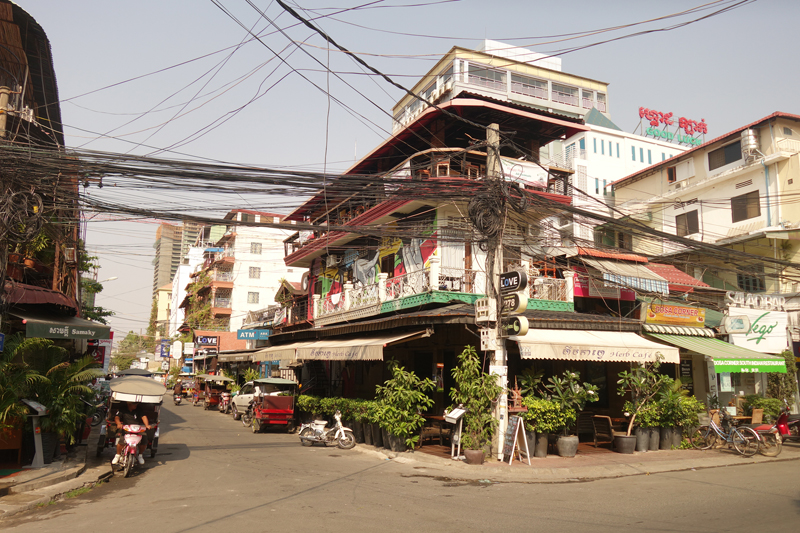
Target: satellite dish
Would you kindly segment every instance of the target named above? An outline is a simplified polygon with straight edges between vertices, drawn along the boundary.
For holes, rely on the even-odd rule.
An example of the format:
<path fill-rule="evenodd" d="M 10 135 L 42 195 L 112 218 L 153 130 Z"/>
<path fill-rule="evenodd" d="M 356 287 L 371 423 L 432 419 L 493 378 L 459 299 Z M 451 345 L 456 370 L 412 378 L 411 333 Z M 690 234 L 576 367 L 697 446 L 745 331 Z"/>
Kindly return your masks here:
<path fill-rule="evenodd" d="M 306 292 L 308 291 L 309 283 L 309 276 L 308 272 L 305 272 L 302 277 L 301 282 L 301 287 L 302 291 Z"/>

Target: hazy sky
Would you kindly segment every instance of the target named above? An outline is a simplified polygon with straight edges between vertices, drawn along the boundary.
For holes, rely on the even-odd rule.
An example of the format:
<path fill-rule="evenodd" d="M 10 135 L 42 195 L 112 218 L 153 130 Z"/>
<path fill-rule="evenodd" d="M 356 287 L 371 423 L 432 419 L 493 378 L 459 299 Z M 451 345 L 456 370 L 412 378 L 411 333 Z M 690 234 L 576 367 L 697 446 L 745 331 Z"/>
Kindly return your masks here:
<path fill-rule="evenodd" d="M 366 72 L 338 51 L 328 51 L 324 40 L 289 16 L 274 0 L 141 0 L 134 2 L 99 0 L 38 0 L 17 2 L 43 26 L 51 42 L 68 147 L 152 155 L 333 171 L 343 170 L 385 138 L 392 126 L 388 114 L 401 92 Z M 798 70 L 796 25 L 800 9 L 797 0 L 693 1 L 500 1 L 491 3 L 472 0 L 427 3 L 423 1 L 343 2 L 303 1 L 289 4 L 323 28 L 333 39 L 403 85 L 410 86 L 454 45 L 475 49 L 487 37 L 547 54 L 617 39 L 562 55 L 562 71 L 608 82 L 611 119 L 624 130 L 633 131 L 639 123 L 638 108 L 642 106 L 708 123 L 709 139 L 777 111 L 800 113 L 797 102 Z M 118 336 L 147 327 L 152 291 L 155 221 L 121 222 L 103 218 L 87 223 L 87 248 L 101 258 L 100 280 L 113 276 L 96 302 L 117 312 L 110 322 Z M 303 200 L 248 196 L 220 198 L 183 193 L 178 182 L 169 198 L 141 193 L 124 197 L 136 206 L 221 214 L 235 207 L 284 212 Z M 703 6 L 700 10 L 677 17 L 630 25 Z M 730 11 L 668 31 L 662 31 L 734 6 Z M 112 188 L 89 188 L 88 194 L 114 195 Z M 344 81 L 325 73 L 328 64 Z"/>

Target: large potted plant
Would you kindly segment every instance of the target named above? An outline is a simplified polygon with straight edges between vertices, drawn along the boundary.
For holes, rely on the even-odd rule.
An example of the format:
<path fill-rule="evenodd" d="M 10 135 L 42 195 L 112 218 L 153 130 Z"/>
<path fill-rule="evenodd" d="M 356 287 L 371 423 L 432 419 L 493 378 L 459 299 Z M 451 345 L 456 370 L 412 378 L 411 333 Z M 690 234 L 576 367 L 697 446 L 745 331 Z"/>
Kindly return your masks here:
<path fill-rule="evenodd" d="M 659 437 L 660 411 L 659 407 L 656 403 L 652 402 L 640 409 L 635 427 L 636 445 L 636 451 L 645 452 L 649 450 L 657 451 L 659 448 Z M 635 410 L 632 402 L 626 401 L 623 407 L 625 412 L 631 412 Z"/>
<path fill-rule="evenodd" d="M 434 400 L 426 394 L 435 387 L 435 383 L 429 378 L 421 379 L 413 372 L 407 371 L 392 359 L 388 365 L 392 377 L 381 385 L 376 386 L 376 396 L 381 414 L 379 420 L 381 428 L 386 430 L 389 442 L 389 448 L 393 451 L 404 451 L 408 448 L 414 449 L 419 439 L 419 429 L 424 425 L 424 417 L 420 414 L 434 405 Z"/>
<path fill-rule="evenodd" d="M 492 437 L 497 427 L 497 421 L 492 413 L 492 409 L 503 390 L 497 382 L 498 376 L 484 373 L 481 367 L 481 362 L 474 347 L 468 345 L 458 356 L 458 364 L 452 371 L 455 385 L 450 392 L 450 397 L 456 405 L 461 404 L 467 410 L 462 419 L 463 426 L 461 440 L 467 462 L 471 464 L 479 464 L 483 462 L 485 453 L 490 447 Z"/>
<path fill-rule="evenodd" d="M 623 396 L 630 393 L 629 416 L 628 426 L 625 436 L 615 436 L 614 443 L 616 451 L 623 453 L 633 453 L 636 446 L 636 437 L 631 435 L 635 423 L 640 414 L 661 390 L 667 377 L 658 372 L 661 357 L 659 353 L 656 361 L 643 363 L 639 366 L 632 366 L 631 370 L 626 370 L 619 373 L 618 386 L 618 395 Z"/>
<path fill-rule="evenodd" d="M 562 428 L 562 434 L 556 442 L 559 455 L 563 457 L 572 457 L 576 456 L 579 440 L 578 435 L 571 433 L 575 426 L 577 414 L 584 410 L 586 403 L 598 401 L 598 387 L 586 382 L 581 383 L 579 372 L 565 371 L 562 377 L 554 376 L 549 378 L 545 387 L 548 397 L 558 405 L 564 413 L 572 411 L 574 418 L 570 423 Z"/>
<path fill-rule="evenodd" d="M 664 450 L 679 448 L 681 444 L 681 436 L 682 436 L 680 424 L 682 400 L 688 396 L 688 391 L 682 388 L 681 381 L 672 379 L 668 377 L 664 377 L 661 389 L 658 394 L 655 403 L 659 412 L 659 418 L 660 434 L 659 449 Z"/>
<path fill-rule="evenodd" d="M 20 401 L 26 394 L 29 388 L 38 381 L 45 381 L 46 379 L 35 371 L 24 364 L 16 361 L 16 352 L 23 339 L 22 335 L 18 334 L 6 340 L 4 352 L 0 352 L 0 450 L 21 450 L 25 417 L 28 413 L 28 407 Z"/>
<path fill-rule="evenodd" d="M 564 409 L 556 401 L 532 396 L 524 396 L 522 405 L 528 409 L 521 415 L 526 423 L 526 431 L 535 433 L 536 441 L 533 456 L 543 458 L 547 456 L 547 451 L 550 434 L 556 434 L 575 423 L 577 418 L 574 409 Z"/>

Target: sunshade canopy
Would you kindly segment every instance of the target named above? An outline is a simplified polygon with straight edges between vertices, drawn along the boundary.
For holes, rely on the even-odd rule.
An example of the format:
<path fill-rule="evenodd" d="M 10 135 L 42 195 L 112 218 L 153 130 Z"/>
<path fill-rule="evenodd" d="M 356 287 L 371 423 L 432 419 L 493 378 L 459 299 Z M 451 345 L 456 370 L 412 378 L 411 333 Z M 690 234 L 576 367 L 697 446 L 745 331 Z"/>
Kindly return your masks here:
<path fill-rule="evenodd" d="M 274 385 L 299 385 L 295 381 L 287 379 L 281 378 L 264 378 L 253 381 L 255 383 L 267 384 Z"/>
<path fill-rule="evenodd" d="M 511 336 L 510 339 L 518 342 L 522 359 L 548 359 L 605 362 L 642 362 L 655 361 L 661 356 L 661 361 L 668 363 L 679 363 L 679 353 L 678 349 L 653 342 L 630 332 L 565 330 L 533 329 L 523 336 Z"/>
<path fill-rule="evenodd" d="M 297 358 L 303 360 L 340 360 L 349 361 L 358 360 L 362 361 L 371 360 L 383 360 L 383 348 L 394 343 L 404 342 L 420 336 L 426 335 L 427 331 L 418 331 L 420 332 L 389 335 L 374 337 L 362 337 L 347 339 L 329 339 L 317 341 L 297 349 Z"/>
<path fill-rule="evenodd" d="M 207 381 L 230 382 L 234 381 L 233 379 L 220 375 L 216 375 L 202 374 L 195 377 Z"/>
<path fill-rule="evenodd" d="M 782 357 L 765 354 L 724 342 L 718 339 L 701 337 L 695 337 L 649 333 L 650 336 L 679 347 L 699 353 L 709 357 L 714 362 L 714 369 L 716 373 L 761 373 L 765 372 L 778 373 L 786 373 L 785 361 Z"/>
<path fill-rule="evenodd" d="M 79 318 L 73 317 L 22 312 L 14 310 L 9 313 L 22 319 L 26 329 L 26 338 L 75 339 L 109 339 L 111 328 L 102 324 Z"/>
<path fill-rule="evenodd" d="M 150 376 L 154 373 L 146 369 L 132 368 L 127 369 L 117 372 L 117 376 Z"/>
<path fill-rule="evenodd" d="M 626 287 L 665 294 L 669 294 L 669 284 L 667 280 L 645 267 L 643 263 L 626 263 L 615 261 L 580 258 L 585 264 L 599 270 L 602 274 L 604 280 L 617 286 L 621 285 Z"/>
<path fill-rule="evenodd" d="M 112 398 L 119 401 L 126 401 L 148 403 L 160 403 L 166 390 L 165 386 L 161 383 L 152 379 L 140 376 L 125 376 L 110 380 L 109 387 L 112 392 Z"/>

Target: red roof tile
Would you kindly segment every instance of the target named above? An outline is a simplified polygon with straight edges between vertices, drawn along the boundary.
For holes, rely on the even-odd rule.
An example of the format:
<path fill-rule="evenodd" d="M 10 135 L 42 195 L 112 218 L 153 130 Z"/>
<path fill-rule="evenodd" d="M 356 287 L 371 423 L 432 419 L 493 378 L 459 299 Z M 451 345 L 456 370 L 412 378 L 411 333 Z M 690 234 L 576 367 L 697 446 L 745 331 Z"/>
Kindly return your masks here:
<path fill-rule="evenodd" d="M 646 257 L 634 254 L 622 253 L 603 251 L 595 249 L 578 247 L 578 251 L 579 255 L 586 256 L 609 259 L 625 261 L 630 261 L 647 263 L 648 261 Z"/>
<path fill-rule="evenodd" d="M 689 291 L 694 287 L 711 287 L 699 280 L 685 273 L 672 265 L 662 264 L 657 264 L 649 263 L 646 267 L 653 272 L 666 279 L 670 286 L 670 290 Z"/>
<path fill-rule="evenodd" d="M 54 305 L 69 308 L 76 312 L 78 309 L 76 302 L 64 294 L 58 291 L 21 283 L 10 281 L 6 281 L 5 288 L 7 296 L 6 299 L 9 305 Z"/>

